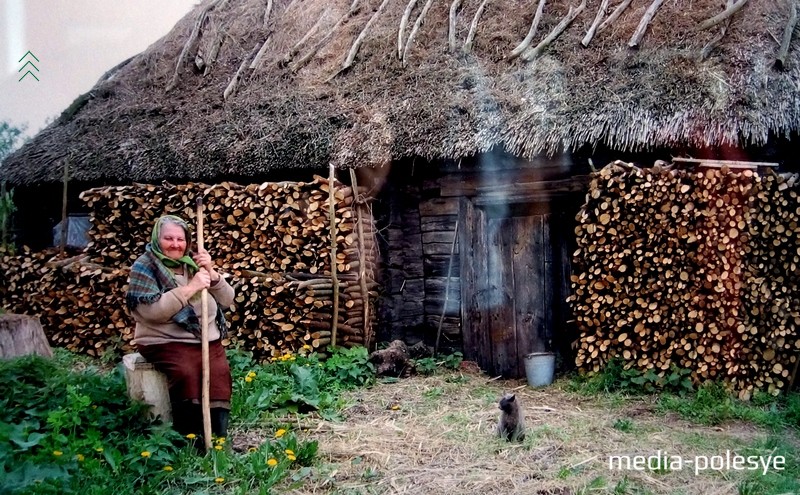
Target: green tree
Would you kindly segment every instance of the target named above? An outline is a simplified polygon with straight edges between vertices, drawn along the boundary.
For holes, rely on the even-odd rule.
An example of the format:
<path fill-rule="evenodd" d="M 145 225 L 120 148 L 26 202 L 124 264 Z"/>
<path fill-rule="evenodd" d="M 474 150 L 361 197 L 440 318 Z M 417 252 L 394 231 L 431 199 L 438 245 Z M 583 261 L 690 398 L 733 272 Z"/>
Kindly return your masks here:
<path fill-rule="evenodd" d="M 13 250 L 13 246 L 10 242 L 8 228 L 9 230 L 11 216 L 16 209 L 13 200 L 14 189 L 7 190 L 5 181 L 0 182 L 0 247 Z M 22 142 L 22 135 L 24 128 L 17 127 L 4 121 L 0 123 L 0 164 L 2 164 L 3 160 Z M 2 166 L 0 165 L 0 176 L 2 176 Z"/>
<path fill-rule="evenodd" d="M 25 130 L 24 126 L 20 128 L 4 121 L 0 121 L 0 162 L 2 162 L 11 152 L 15 150 L 22 141 L 22 134 Z"/>

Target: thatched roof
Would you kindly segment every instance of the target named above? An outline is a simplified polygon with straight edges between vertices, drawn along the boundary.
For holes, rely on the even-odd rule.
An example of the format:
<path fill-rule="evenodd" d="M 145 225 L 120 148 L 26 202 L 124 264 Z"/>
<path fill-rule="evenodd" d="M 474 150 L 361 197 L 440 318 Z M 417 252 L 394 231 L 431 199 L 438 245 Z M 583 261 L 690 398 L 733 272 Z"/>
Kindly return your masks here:
<path fill-rule="evenodd" d="M 619 4 L 629 3 L 620 16 L 599 30 L 585 48 L 580 44 L 602 7 L 599 0 L 379 0 L 206 0 L 178 23 L 170 33 L 143 52 L 110 71 L 57 120 L 6 161 L 0 175 L 18 184 L 61 179 L 62 162 L 68 158 L 76 180 L 148 180 L 253 175 L 277 168 L 378 165 L 406 157 L 451 158 L 472 155 L 497 147 L 524 157 L 598 144 L 627 151 L 666 146 L 706 146 L 764 144 L 771 134 L 783 136 L 800 128 L 800 45 L 792 41 L 782 62 L 776 62 L 794 8 L 792 0 L 730 0 L 727 4 L 742 8 L 720 23 L 704 30 L 697 27 L 725 10 L 721 0 L 610 0 L 600 21 L 606 20 Z M 529 48 L 513 60 L 509 55 L 526 37 L 539 4 L 544 6 Z M 572 11 L 582 9 L 564 31 L 540 51 L 534 48 Z M 658 7 L 637 44 L 633 38 L 647 10 Z M 349 54 L 356 52 L 352 64 L 343 70 Z M 464 46 L 472 30 L 472 47 Z"/>

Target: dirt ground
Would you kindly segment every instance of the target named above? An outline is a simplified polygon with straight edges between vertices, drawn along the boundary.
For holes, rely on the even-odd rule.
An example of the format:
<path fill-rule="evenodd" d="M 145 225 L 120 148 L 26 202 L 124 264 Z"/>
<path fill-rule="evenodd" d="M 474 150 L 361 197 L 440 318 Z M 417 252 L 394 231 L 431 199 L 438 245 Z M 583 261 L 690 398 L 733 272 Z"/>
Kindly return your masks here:
<path fill-rule="evenodd" d="M 609 455 L 678 456 L 688 460 L 700 456 L 726 455 L 769 435 L 767 431 L 748 424 L 733 423 L 718 427 L 697 426 L 671 414 L 657 413 L 649 400 L 617 397 L 589 397 L 566 391 L 564 380 L 542 389 L 532 389 L 522 381 L 500 381 L 475 373 L 456 372 L 426 377 L 418 376 L 354 391 L 346 396 L 351 403 L 342 422 L 303 419 L 298 426 L 306 438 L 319 440 L 319 465 L 301 480 L 289 480 L 277 492 L 296 494 L 486 494 L 566 495 L 590 493 L 735 494 L 744 474 L 733 470 L 703 471 L 696 475 L 694 466 L 651 471 L 622 470 L 609 468 Z M 508 443 L 493 436 L 500 413 L 496 403 L 504 392 L 514 391 L 524 407 L 528 433 L 523 443 Z"/>

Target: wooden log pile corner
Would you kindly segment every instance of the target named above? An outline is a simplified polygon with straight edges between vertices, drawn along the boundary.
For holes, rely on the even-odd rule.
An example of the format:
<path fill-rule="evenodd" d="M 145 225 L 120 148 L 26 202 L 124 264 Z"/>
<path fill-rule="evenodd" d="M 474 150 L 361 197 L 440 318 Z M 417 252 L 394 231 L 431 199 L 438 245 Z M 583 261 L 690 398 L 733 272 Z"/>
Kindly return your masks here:
<path fill-rule="evenodd" d="M 626 367 L 666 374 L 672 365 L 691 370 L 695 384 L 711 379 L 721 381 L 747 400 L 756 389 L 775 394 L 793 387 L 800 355 L 800 177 L 796 174 L 777 174 L 770 170 L 761 175 L 750 169 L 715 168 L 688 170 L 669 166 L 644 169 L 617 161 L 594 173 L 585 204 L 577 215 L 576 233 L 578 248 L 574 256 L 571 303 L 581 334 L 576 343 L 578 368 L 596 372 L 614 357 Z"/>
<path fill-rule="evenodd" d="M 240 345 L 261 361 L 288 352 L 305 352 L 311 348 L 323 354 L 331 342 L 333 306 L 329 204 L 329 180 L 315 175 L 313 182 L 289 182 L 240 185 L 227 182 L 212 186 L 196 183 L 181 185 L 135 185 L 91 189 L 81 194 L 91 213 L 90 243 L 85 252 L 70 258 L 58 259 L 54 251 L 34 252 L 24 248 L 18 256 L 0 252 L 0 304 L 9 311 L 39 315 L 51 344 L 98 357 L 111 348 L 130 352 L 134 325 L 123 304 L 130 264 L 143 252 L 155 218 L 166 213 L 176 214 L 195 225 L 195 198 L 204 197 L 206 248 L 236 289 L 235 305 L 226 315 L 231 328 L 225 345 Z M 336 229 L 336 265 L 340 291 L 336 345 L 371 344 L 374 299 L 378 296 L 375 269 L 377 254 L 374 223 L 368 207 L 357 200 L 352 188 L 336 181 L 333 192 Z"/>

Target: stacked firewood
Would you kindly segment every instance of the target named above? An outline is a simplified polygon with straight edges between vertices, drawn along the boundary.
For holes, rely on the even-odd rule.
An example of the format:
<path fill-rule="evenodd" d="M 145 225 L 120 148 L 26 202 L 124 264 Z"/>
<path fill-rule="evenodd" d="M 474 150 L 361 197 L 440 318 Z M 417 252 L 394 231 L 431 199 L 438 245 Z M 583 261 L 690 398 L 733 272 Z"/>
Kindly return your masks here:
<path fill-rule="evenodd" d="M 666 374 L 672 365 L 691 370 L 696 383 L 711 379 L 725 382 L 747 399 L 755 389 L 776 393 L 788 387 L 795 376 L 800 355 L 800 270 L 800 248 L 800 182 L 797 175 L 757 174 L 750 169 L 704 168 L 693 171 L 658 165 L 647 170 L 617 161 L 593 175 L 586 203 L 577 216 L 575 265 L 570 300 L 582 336 L 576 341 L 578 366 L 585 371 L 599 371 L 612 358 L 620 359 L 626 367 Z"/>
<path fill-rule="evenodd" d="M 107 350 L 118 348 L 126 350 L 130 347 L 127 343 L 132 337 L 124 307 L 124 285 L 127 280 L 127 270 L 114 270 L 88 263 L 79 263 L 86 255 L 73 256 L 59 260 L 55 249 L 35 253 L 24 247 L 19 254 L 1 253 L 0 259 L 0 305 L 10 312 L 38 315 L 50 343 L 96 357 L 102 356 Z"/>
<path fill-rule="evenodd" d="M 15 290 L 0 294 L 9 310 L 40 315 L 52 345 L 97 355 L 110 346 L 128 351 L 133 334 L 133 323 L 123 304 L 130 264 L 143 252 L 156 217 L 168 213 L 179 215 L 191 225 L 196 225 L 196 197 L 204 200 L 204 245 L 236 290 L 235 305 L 226 315 L 231 328 L 225 345 L 240 345 L 262 359 L 310 349 L 322 351 L 333 341 L 334 283 L 331 267 L 330 193 L 328 180 L 317 176 L 313 182 L 289 182 L 242 186 L 237 184 L 135 185 L 92 189 L 80 195 L 89 207 L 92 227 L 86 252 L 70 259 L 48 259 L 52 254 L 30 254 L 3 258 L 3 265 L 18 265 L 7 275 Z M 357 200 L 351 188 L 337 182 L 333 190 L 338 290 L 337 344 L 346 346 L 371 342 L 373 312 L 363 310 L 371 307 L 377 294 L 374 278 L 375 250 L 373 221 L 368 209 Z"/>

